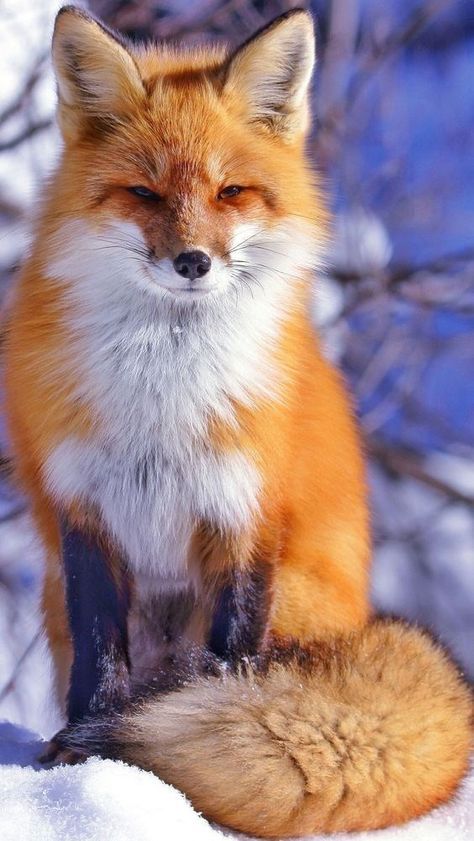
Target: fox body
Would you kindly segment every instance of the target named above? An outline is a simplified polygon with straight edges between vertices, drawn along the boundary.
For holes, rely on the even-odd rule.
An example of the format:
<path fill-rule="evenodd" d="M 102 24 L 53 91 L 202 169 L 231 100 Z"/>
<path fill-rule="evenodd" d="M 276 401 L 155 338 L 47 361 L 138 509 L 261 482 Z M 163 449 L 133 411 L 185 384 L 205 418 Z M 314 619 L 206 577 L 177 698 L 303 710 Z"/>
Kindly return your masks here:
<path fill-rule="evenodd" d="M 19 479 L 27 491 L 48 556 L 43 599 L 46 627 L 56 665 L 58 694 L 67 698 L 68 727 L 52 745 L 57 758 L 67 758 L 69 750 L 117 755 L 151 768 L 182 787 L 206 814 L 246 831 L 266 835 L 379 825 L 410 818 L 450 795 L 466 767 L 469 738 L 469 697 L 455 670 L 431 643 L 412 630 L 368 623 L 368 519 L 362 457 L 350 406 L 339 376 L 322 356 L 307 313 L 310 281 L 327 239 L 327 214 L 303 150 L 308 123 L 308 90 L 314 58 L 311 17 L 301 9 L 283 16 L 233 53 L 220 48 L 179 51 L 163 46 L 132 47 L 82 11 L 67 6 L 58 14 L 53 45 L 64 152 L 45 194 L 31 251 L 15 291 L 6 344 L 7 411 Z M 215 749 L 220 756 L 219 709 L 227 722 L 229 698 L 250 682 L 263 700 L 251 714 L 269 716 L 277 689 L 288 698 L 288 721 L 295 719 L 301 682 L 307 681 L 306 727 L 319 734 L 336 725 L 339 685 L 349 708 L 353 692 L 341 686 L 360 673 L 369 647 L 377 648 L 383 702 L 374 710 L 351 711 L 351 721 L 378 721 L 372 728 L 341 725 L 340 744 L 363 738 L 377 755 L 375 732 L 393 701 L 393 675 L 411 653 L 432 667 L 440 700 L 432 720 L 440 734 L 425 740 L 426 720 L 417 738 L 427 752 L 422 759 L 408 755 L 402 714 L 399 734 L 387 727 L 383 751 L 396 741 L 396 759 L 360 771 L 364 797 L 345 782 L 315 742 L 307 784 L 321 772 L 319 797 L 303 806 L 304 787 L 294 788 L 280 814 L 275 803 L 259 806 L 258 778 L 267 773 L 275 793 L 285 790 L 277 758 L 292 755 L 277 726 L 266 731 L 276 758 L 233 800 L 219 764 L 211 755 L 206 777 L 207 731 L 216 727 Z M 183 678 L 187 686 L 157 699 L 136 700 L 134 686 L 151 674 L 176 673 L 187 645 L 209 674 Z M 258 766 L 261 746 L 252 747 L 247 713 L 236 704 L 233 762 Z M 433 692 L 429 676 L 412 701 L 425 704 Z M 334 821 L 334 785 L 349 804 Z M 217 704 L 199 732 L 205 697 Z M 281 643 L 290 637 L 297 646 L 290 658 Z M 221 677 L 220 662 L 228 663 L 235 677 Z M 390 782 L 383 804 L 369 805 Z M 201 790 L 194 777 L 198 763 L 204 782 Z M 327 675 L 316 692 L 318 667 Z M 189 709 L 200 710 L 190 730 Z M 327 656 L 337 667 L 316 665 Z"/>
<path fill-rule="evenodd" d="M 162 47 L 129 52 L 97 23 L 71 9 L 58 17 L 53 53 L 58 77 L 60 123 L 65 139 L 63 158 L 44 198 L 33 248 L 17 289 L 7 350 L 8 405 L 20 476 L 28 486 L 48 549 L 49 581 L 58 580 L 61 528 L 76 528 L 101 543 L 116 576 L 130 576 L 132 590 L 155 596 L 180 593 L 195 599 L 201 626 L 212 621 L 213 604 L 232 577 L 258 566 L 270 593 L 264 632 L 309 638 L 356 627 L 367 620 L 367 572 L 369 549 L 363 468 L 356 431 L 339 377 L 322 358 L 307 314 L 311 274 L 326 240 L 326 214 L 303 153 L 307 121 L 306 91 L 313 63 L 312 27 L 307 14 L 291 15 L 260 38 L 230 57 L 218 50 L 178 53 Z M 208 255 L 211 269 L 193 279 L 179 273 L 173 264 L 179 256 Z M 282 50 L 288 65 L 278 70 L 277 58 Z M 262 55 L 270 78 L 260 78 Z"/>

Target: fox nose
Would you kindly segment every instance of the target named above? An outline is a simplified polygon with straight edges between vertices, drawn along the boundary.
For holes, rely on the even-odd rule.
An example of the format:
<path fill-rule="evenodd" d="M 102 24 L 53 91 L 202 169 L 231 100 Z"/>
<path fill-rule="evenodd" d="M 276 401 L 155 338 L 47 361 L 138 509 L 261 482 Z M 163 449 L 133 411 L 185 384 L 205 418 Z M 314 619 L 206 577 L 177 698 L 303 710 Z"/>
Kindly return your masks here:
<path fill-rule="evenodd" d="M 211 259 L 206 253 L 197 250 L 180 253 L 174 260 L 173 263 L 176 272 L 187 279 L 193 281 L 205 275 L 211 269 Z"/>

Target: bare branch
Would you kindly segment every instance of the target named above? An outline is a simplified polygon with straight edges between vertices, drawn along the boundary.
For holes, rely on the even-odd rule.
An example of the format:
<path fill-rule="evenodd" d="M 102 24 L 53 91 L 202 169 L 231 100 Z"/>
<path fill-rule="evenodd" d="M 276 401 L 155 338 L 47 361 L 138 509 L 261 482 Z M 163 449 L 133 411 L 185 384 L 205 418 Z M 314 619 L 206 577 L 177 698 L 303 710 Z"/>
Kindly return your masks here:
<path fill-rule="evenodd" d="M 0 153 L 14 149 L 40 132 L 43 131 L 51 126 L 53 122 L 52 118 L 46 118 L 28 126 L 11 139 L 1 142 L 0 143 Z"/>
<path fill-rule="evenodd" d="M 32 638 L 15 665 L 14 669 L 10 677 L 0 691 L 0 702 L 2 702 L 6 696 L 15 689 L 16 682 L 23 666 L 26 660 L 38 643 L 41 637 L 41 631 L 38 631 Z"/>
<path fill-rule="evenodd" d="M 425 460 L 412 452 L 383 443 L 369 437 L 366 441 L 366 449 L 368 453 L 372 457 L 387 470 L 400 476 L 408 476 L 444 494 L 454 500 L 463 503 L 474 509 L 474 497 L 459 490 L 448 483 L 430 473 Z"/>
<path fill-rule="evenodd" d="M 44 67 L 48 54 L 46 53 L 39 56 L 30 74 L 21 88 L 19 93 L 15 99 L 0 113 L 0 127 L 11 118 L 20 112 L 24 107 L 29 97 L 32 93 L 36 85 L 41 78 L 43 73 Z"/>

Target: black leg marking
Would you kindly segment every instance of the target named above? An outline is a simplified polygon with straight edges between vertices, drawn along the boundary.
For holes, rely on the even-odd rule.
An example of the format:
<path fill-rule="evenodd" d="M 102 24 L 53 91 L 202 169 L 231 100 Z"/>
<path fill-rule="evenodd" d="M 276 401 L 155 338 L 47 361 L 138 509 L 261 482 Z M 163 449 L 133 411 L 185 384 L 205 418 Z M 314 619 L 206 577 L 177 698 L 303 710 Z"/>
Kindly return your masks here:
<path fill-rule="evenodd" d="M 271 593 L 271 569 L 268 564 L 258 563 L 248 570 L 234 571 L 231 583 L 224 586 L 217 597 L 209 641 L 210 651 L 218 657 L 235 663 L 244 656 L 251 656 L 260 652 L 268 627 L 268 621 Z"/>
<path fill-rule="evenodd" d="M 108 559 L 97 541 L 78 530 L 64 527 L 62 531 L 63 560 L 66 582 L 67 605 L 74 652 L 68 700 L 68 719 L 70 724 L 89 714 L 104 710 L 117 703 L 128 695 L 129 668 L 127 630 L 127 616 L 129 605 L 129 584 L 122 570 L 118 570 L 116 576 L 112 573 Z"/>

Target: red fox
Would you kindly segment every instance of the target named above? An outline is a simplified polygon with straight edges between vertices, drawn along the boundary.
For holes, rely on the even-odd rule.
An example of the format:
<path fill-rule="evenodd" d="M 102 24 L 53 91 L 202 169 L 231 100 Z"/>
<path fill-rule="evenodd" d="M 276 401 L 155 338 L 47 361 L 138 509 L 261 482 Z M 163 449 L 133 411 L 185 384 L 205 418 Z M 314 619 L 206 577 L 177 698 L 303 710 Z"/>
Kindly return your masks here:
<path fill-rule="evenodd" d="M 256 836 L 277 837 L 380 827 L 419 815 L 452 795 L 468 765 L 471 695 L 449 658 L 425 635 L 400 623 L 372 619 L 368 596 L 370 543 L 363 459 L 351 407 L 340 377 L 322 356 L 307 310 L 312 278 L 328 236 L 328 213 L 304 149 L 309 122 L 308 92 L 314 61 L 314 35 L 310 13 L 297 9 L 280 17 L 237 49 L 130 45 L 84 11 L 68 6 L 58 13 L 53 42 L 64 153 L 44 195 L 31 251 L 15 290 L 5 347 L 7 411 L 19 481 L 27 491 L 47 555 L 43 602 L 45 625 L 56 667 L 58 696 L 67 701 L 67 726 L 50 742 L 49 760 L 70 762 L 94 752 L 136 763 L 179 787 L 207 817 Z"/>

